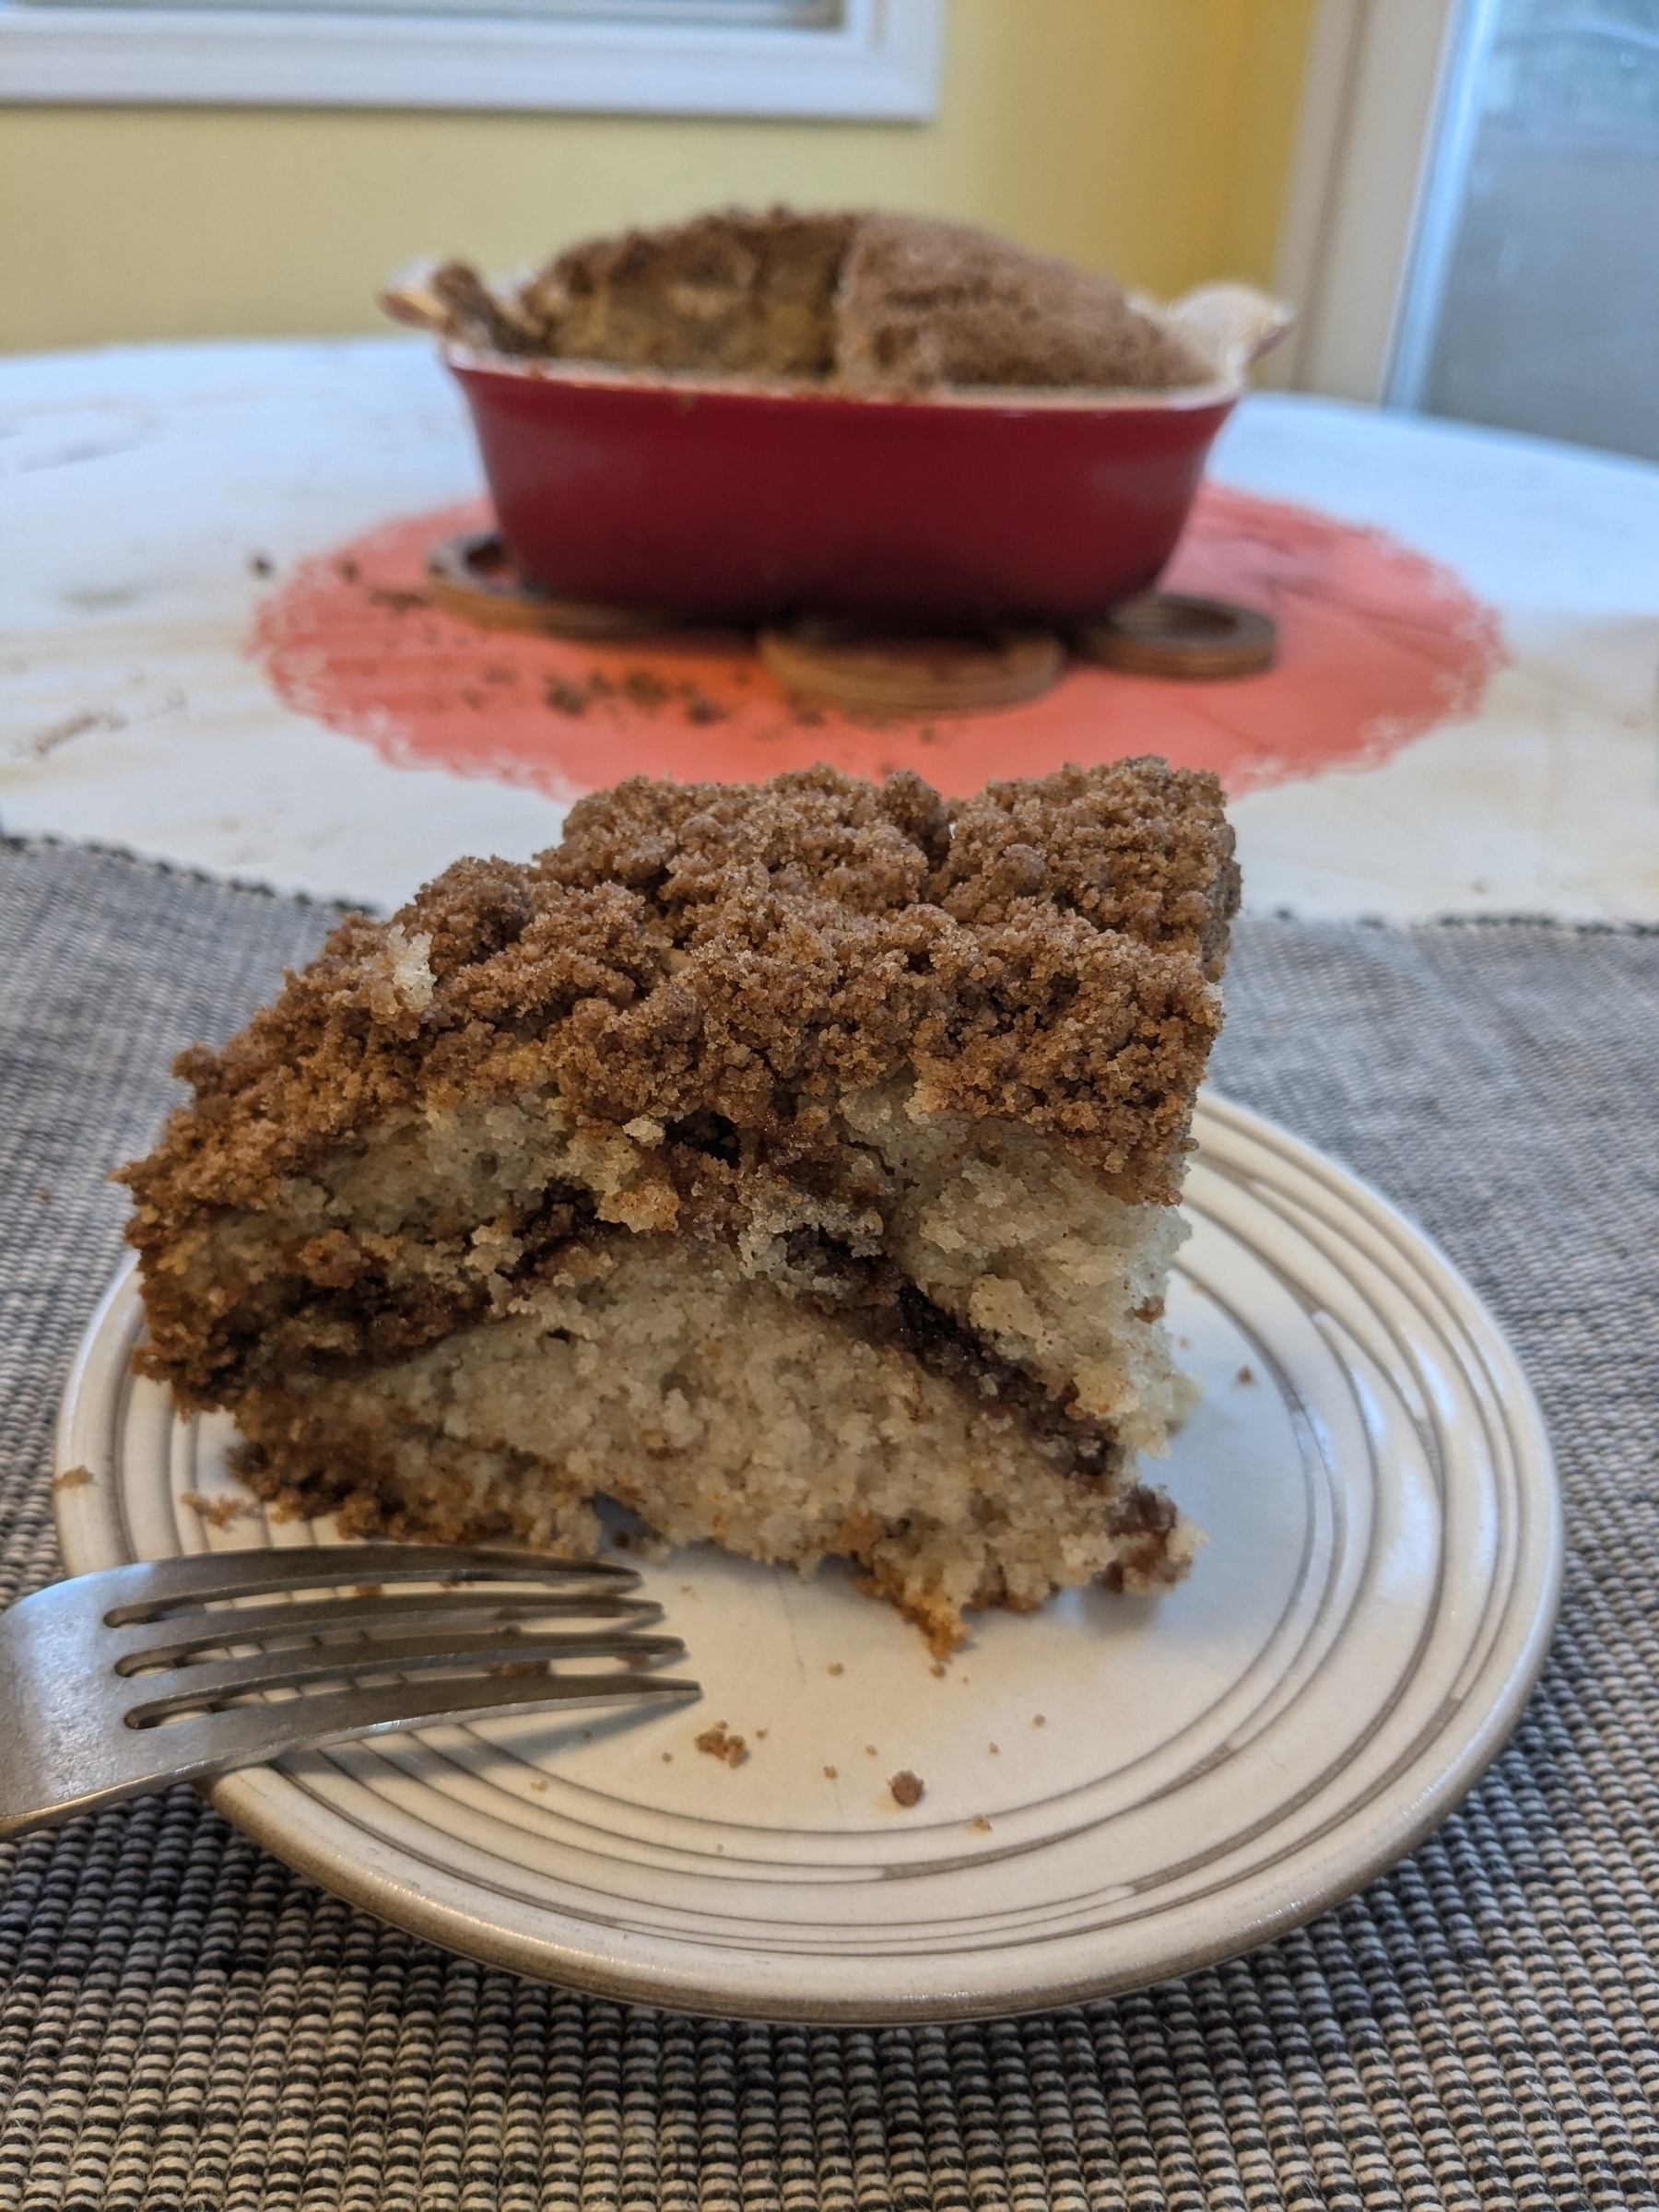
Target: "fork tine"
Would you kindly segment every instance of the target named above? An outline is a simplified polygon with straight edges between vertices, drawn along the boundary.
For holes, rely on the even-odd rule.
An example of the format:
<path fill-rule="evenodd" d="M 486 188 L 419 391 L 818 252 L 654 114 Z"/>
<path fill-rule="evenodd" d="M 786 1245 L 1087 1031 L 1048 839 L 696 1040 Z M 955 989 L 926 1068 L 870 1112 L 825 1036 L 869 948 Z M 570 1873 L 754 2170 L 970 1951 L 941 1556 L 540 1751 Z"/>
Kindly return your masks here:
<path fill-rule="evenodd" d="M 178 1606 L 346 1583 L 356 1585 L 393 1582 L 584 1583 L 620 1592 L 639 1585 L 638 1571 L 607 1560 L 569 1561 L 504 1547 L 474 1551 L 453 1547 L 371 1544 L 206 1553 L 108 1571 L 113 1601 L 103 1617 L 111 1626 L 130 1624 Z"/>
<path fill-rule="evenodd" d="M 664 1607 L 655 1601 L 608 1594 L 545 1594 L 507 1598 L 492 1588 L 382 1597 L 300 1599 L 265 1605 L 249 1604 L 195 1618 L 188 1632 L 159 1641 L 148 1618 L 115 1629 L 112 1639 L 122 1649 L 113 1667 L 123 1677 L 180 1663 L 195 1655 L 236 1644 L 256 1644 L 321 1630 L 349 1629 L 358 1636 L 381 1625 L 417 1622 L 428 1638 L 488 1623 L 568 1618 L 626 1621 L 642 1629 L 663 1618 Z"/>
<path fill-rule="evenodd" d="M 0 1837 L 17 1835 L 182 1781 L 202 1781 L 300 1751 L 404 1729 L 479 1721 L 552 1709 L 564 1712 L 629 1702 L 667 1705 L 700 1697 L 700 1685 L 674 1677 L 621 1675 L 601 1677 L 477 1678 L 463 1681 L 432 1677 L 380 1688 L 253 1704 L 198 1716 L 144 1732 L 113 1731 L 124 1742 L 99 1747 L 113 1754 L 52 1767 L 49 1789 L 24 1787 L 0 1802 Z"/>
<path fill-rule="evenodd" d="M 437 1642 L 426 1638 L 359 1640 L 349 1645 L 309 1646 L 301 1650 L 194 1665 L 176 1671 L 172 1682 L 135 1702 L 124 1715 L 128 1727 L 146 1728 L 174 1715 L 251 1695 L 363 1677 L 429 1672 L 453 1667 L 477 1671 L 496 1667 L 523 1669 L 563 1659 L 613 1657 L 644 1659 L 684 1656 L 685 1645 L 677 1637 L 617 1631 L 590 1634 L 500 1635 L 458 1634 Z M 135 1690 L 151 1684 L 151 1677 L 134 1678 Z"/>
<path fill-rule="evenodd" d="M 461 1681 L 434 1679 L 249 1706 L 174 1724 L 157 1733 L 168 1739 L 199 1733 L 199 1747 L 179 1747 L 198 1773 L 219 1772 L 276 1759 L 294 1750 L 329 1745 L 396 1730 L 554 1710 L 570 1712 L 630 1702 L 678 1703 L 701 1696 L 700 1684 L 677 1677 L 635 1676 L 574 1678 L 549 1676 L 539 1680 L 488 1678 Z"/>

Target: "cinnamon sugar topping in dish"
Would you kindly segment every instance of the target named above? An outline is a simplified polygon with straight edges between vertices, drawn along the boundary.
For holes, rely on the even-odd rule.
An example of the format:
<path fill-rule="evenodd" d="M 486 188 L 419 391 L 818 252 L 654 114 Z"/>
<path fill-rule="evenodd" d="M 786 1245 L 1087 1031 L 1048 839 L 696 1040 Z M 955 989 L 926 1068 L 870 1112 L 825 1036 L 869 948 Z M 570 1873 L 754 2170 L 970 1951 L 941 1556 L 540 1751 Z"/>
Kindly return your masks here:
<path fill-rule="evenodd" d="M 397 319 L 429 325 L 478 350 L 512 357 L 606 363 L 643 370 L 814 382 L 863 393 L 912 393 L 943 386 L 1156 389 L 1204 383 L 1212 373 L 1154 309 L 1130 300 L 1114 281 L 975 227 L 928 217 L 884 212 L 797 212 L 783 208 L 719 211 L 677 225 L 581 241 L 517 286 L 490 286 L 466 263 L 437 264 L 382 295 L 382 305 Z"/>

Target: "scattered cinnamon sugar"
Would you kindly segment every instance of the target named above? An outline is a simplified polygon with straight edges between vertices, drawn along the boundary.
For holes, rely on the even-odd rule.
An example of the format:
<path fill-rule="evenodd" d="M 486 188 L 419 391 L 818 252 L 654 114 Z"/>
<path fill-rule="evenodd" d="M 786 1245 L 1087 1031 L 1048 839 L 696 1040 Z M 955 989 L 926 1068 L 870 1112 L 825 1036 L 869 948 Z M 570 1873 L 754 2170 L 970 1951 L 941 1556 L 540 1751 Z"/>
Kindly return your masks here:
<path fill-rule="evenodd" d="M 701 727 L 729 719 L 730 711 L 694 682 L 684 679 L 669 684 L 650 668 L 637 667 L 625 671 L 618 680 L 596 669 L 579 680 L 563 677 L 549 678 L 543 687 L 543 700 L 551 710 L 571 719 L 582 719 L 599 701 L 618 697 L 649 716 L 665 710 L 677 710 L 688 723 Z"/>
<path fill-rule="evenodd" d="M 698 1735 L 695 1740 L 697 1748 L 735 1769 L 746 1761 L 749 1756 L 747 1741 L 743 1735 L 730 1733 L 723 1720 Z"/>
<path fill-rule="evenodd" d="M 898 1805 L 908 1809 L 920 1803 L 924 1794 L 924 1784 L 917 1775 L 909 1770 L 902 1770 L 889 1778 L 888 1788 Z"/>

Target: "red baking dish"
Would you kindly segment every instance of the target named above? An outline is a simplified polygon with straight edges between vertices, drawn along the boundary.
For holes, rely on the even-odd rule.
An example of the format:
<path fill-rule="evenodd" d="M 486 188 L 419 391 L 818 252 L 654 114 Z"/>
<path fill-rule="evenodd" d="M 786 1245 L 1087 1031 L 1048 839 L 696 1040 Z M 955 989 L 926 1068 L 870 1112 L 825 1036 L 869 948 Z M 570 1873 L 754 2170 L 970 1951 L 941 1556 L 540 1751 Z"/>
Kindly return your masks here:
<path fill-rule="evenodd" d="M 805 611 L 911 622 L 1061 620 L 1091 615 L 1153 582 L 1178 542 L 1213 440 L 1242 392 L 1244 368 L 1287 324 L 1282 309 L 1240 286 L 1210 286 L 1168 311 L 1216 377 L 1201 387 L 1148 393 L 961 391 L 885 398 L 561 361 L 517 361 L 451 347 L 444 355 L 468 401 L 500 528 L 524 574 L 559 598 L 649 608 L 694 618 L 746 621 Z"/>

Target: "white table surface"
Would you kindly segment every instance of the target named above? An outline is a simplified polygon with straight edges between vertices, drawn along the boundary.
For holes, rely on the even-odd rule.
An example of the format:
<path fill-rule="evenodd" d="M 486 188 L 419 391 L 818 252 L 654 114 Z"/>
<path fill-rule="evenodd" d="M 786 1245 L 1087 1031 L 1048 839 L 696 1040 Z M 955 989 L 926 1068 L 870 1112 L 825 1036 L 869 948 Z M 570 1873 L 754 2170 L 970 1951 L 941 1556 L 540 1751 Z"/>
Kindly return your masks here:
<path fill-rule="evenodd" d="M 111 843 L 221 875 L 387 906 L 464 850 L 524 855 L 556 840 L 563 808 L 538 792 L 434 769 L 407 769 L 283 704 L 245 647 L 253 607 L 273 586 L 250 565 L 263 555 L 276 571 L 390 518 L 468 497 L 481 483 L 459 401 L 423 342 L 395 339 L 147 347 L 0 359 L 0 827 Z M 1306 398 L 1263 394 L 1247 401 L 1218 443 L 1211 473 L 1223 483 L 1378 526 L 1447 566 L 1501 615 L 1512 655 L 1474 719 L 1441 725 L 1373 768 L 1337 768 L 1235 801 L 1249 906 L 1317 915 L 1524 912 L 1603 920 L 1659 920 L 1659 468 L 1584 451 Z"/>

